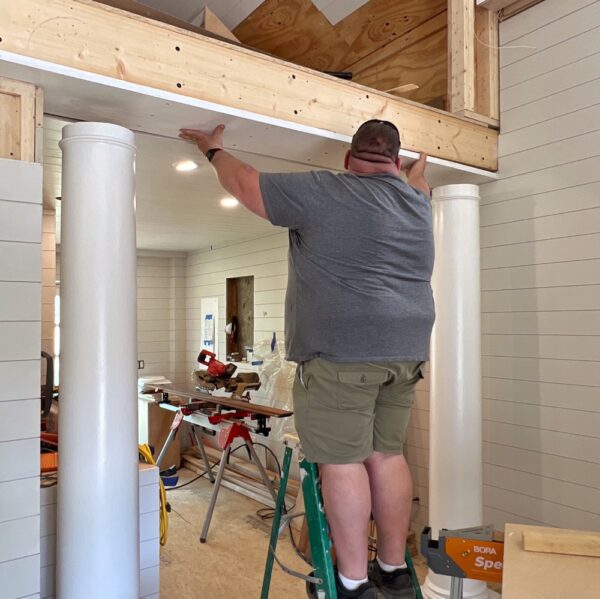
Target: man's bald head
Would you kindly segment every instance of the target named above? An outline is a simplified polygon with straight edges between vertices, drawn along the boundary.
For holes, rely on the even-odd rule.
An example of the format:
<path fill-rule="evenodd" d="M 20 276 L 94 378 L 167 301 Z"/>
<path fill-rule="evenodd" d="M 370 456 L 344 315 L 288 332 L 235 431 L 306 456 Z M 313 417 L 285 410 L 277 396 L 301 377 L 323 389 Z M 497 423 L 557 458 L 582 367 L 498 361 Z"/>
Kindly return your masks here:
<path fill-rule="evenodd" d="M 370 120 L 363 123 L 357 130 L 352 139 L 350 151 L 351 156 L 364 161 L 378 163 L 395 163 L 398 157 L 398 153 L 400 148 L 400 142 L 399 131 L 391 122 L 382 120 Z"/>

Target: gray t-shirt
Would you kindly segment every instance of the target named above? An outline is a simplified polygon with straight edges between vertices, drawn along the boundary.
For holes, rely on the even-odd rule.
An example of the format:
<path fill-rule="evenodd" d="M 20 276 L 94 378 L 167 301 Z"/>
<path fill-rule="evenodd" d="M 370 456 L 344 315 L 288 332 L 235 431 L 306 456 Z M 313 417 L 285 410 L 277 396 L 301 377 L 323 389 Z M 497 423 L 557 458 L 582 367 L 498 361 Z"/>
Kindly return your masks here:
<path fill-rule="evenodd" d="M 268 218 L 272 224 L 289 228 L 289 269 L 286 299 L 286 348 L 288 359 L 300 362 L 319 356 L 335 362 L 425 361 L 429 359 L 429 342 L 434 319 L 434 302 L 430 283 L 434 257 L 431 208 L 429 198 L 392 174 L 358 175 L 347 173 L 336 175 L 326 170 L 295 173 L 260 174 L 260 186 Z"/>

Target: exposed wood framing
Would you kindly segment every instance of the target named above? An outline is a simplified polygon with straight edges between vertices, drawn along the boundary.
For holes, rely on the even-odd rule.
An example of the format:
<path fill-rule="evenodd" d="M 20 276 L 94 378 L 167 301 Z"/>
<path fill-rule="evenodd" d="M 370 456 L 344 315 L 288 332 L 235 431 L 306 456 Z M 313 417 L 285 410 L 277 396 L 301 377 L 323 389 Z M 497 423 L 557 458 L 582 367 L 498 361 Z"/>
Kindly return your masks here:
<path fill-rule="evenodd" d="M 353 81 L 383 91 L 410 83 L 419 87 L 401 95 L 406 98 L 426 105 L 440 97 L 445 100 L 447 89 L 446 0 L 403 0 L 397 3 L 386 0 L 370 0 L 335 25 L 330 22 L 311 0 L 267 0 L 237 27 L 234 32 L 245 44 L 301 65 L 321 71 L 345 71 L 353 73 Z"/>
<path fill-rule="evenodd" d="M 475 122 L 479 122 L 497 128 L 499 124 L 499 68 L 498 45 L 498 21 L 496 13 L 475 6 L 472 0 L 449 0 L 448 19 L 448 107 L 450 112 Z"/>
<path fill-rule="evenodd" d="M 478 7 L 475 12 L 475 71 L 476 75 L 475 112 L 494 121 L 498 124 L 499 118 L 499 32 L 497 14 Z"/>
<path fill-rule="evenodd" d="M 43 126 L 42 97 L 34 85 L 0 77 L 0 158 L 4 158 L 34 162 L 36 158 L 36 131 Z"/>
<path fill-rule="evenodd" d="M 402 131 L 403 148 L 426 151 L 433 156 L 490 170 L 497 170 L 497 132 L 435 110 L 351 83 L 341 81 L 240 47 L 202 36 L 87 0 L 3 0 L 0 23 L 0 50 L 43 60 L 85 71 L 142 85 L 345 135 L 350 135 L 362 121 L 376 116 L 396 122 Z"/>
<path fill-rule="evenodd" d="M 448 100 L 450 112 L 455 113 L 465 110 L 475 113 L 475 52 L 474 48 L 475 30 L 475 6 L 473 0 L 448 0 Z"/>

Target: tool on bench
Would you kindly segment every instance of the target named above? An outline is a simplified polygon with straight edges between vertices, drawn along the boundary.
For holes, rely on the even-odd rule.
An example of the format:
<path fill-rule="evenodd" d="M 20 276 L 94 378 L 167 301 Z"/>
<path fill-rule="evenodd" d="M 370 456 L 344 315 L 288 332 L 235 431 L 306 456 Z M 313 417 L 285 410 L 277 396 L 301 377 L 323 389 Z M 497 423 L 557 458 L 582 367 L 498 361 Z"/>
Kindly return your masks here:
<path fill-rule="evenodd" d="M 466 578 L 501 583 L 502 579 L 504 547 L 501 533 L 495 532 L 493 525 L 451 530 L 443 529 L 439 531 L 438 540 L 433 540 L 431 527 L 426 527 L 423 531 L 421 537 L 421 552 L 433 572 L 451 577 L 450 599 L 462 599 L 463 593 L 463 579 Z"/>
<path fill-rule="evenodd" d="M 337 593 L 332 558 L 332 547 L 320 487 L 318 466 L 305 460 L 297 435 L 286 434 L 284 438 L 285 450 L 281 477 L 273 519 L 260 599 L 268 599 L 273 567 L 275 561 L 284 572 L 305 581 L 309 596 L 316 596 L 320 599 L 337 599 Z M 308 529 L 311 558 L 313 570 L 308 576 L 286 566 L 277 558 L 276 551 L 278 538 L 285 528 L 290 525 L 291 520 L 301 516 L 305 516 Z M 289 513 L 285 503 L 285 497 L 294 448 L 298 451 L 301 485 L 305 512 Z M 417 599 L 423 599 L 409 549 L 407 547 L 405 557 L 407 566 L 411 573 Z"/>
<path fill-rule="evenodd" d="M 260 388 L 260 381 L 257 372 L 238 373 L 237 377 L 233 377 L 237 369 L 236 365 L 232 363 L 224 363 L 219 361 L 214 353 L 207 350 L 202 350 L 199 355 L 197 361 L 201 364 L 207 367 L 206 370 L 195 370 L 192 374 L 192 382 L 198 390 L 210 393 L 217 389 L 223 388 L 226 392 L 231 392 L 233 397 L 250 401 L 249 390 L 256 390 Z"/>
<path fill-rule="evenodd" d="M 167 438 L 156 461 L 159 466 L 182 422 L 185 421 L 192 425 L 193 438 L 204 462 L 208 476 L 215 486 L 200 537 L 200 542 L 205 544 L 225 469 L 233 448 L 233 442 L 238 439 L 242 440 L 251 459 L 257 467 L 262 480 L 275 503 L 277 499 L 272 483 L 254 448 L 251 434 L 268 435 L 271 429 L 267 425 L 270 417 L 280 418 L 291 416 L 292 412 L 244 401 L 238 399 L 207 394 L 185 385 L 177 386 L 173 385 L 155 389 L 155 393 L 161 393 L 161 403 L 170 404 L 163 406 L 176 412 Z M 220 461 L 216 479 L 202 442 L 198 435 L 198 428 L 202 431 L 210 431 L 217 434 L 218 442 L 223 451 Z M 172 397 L 186 398 L 188 402 L 179 404 L 172 403 Z"/>

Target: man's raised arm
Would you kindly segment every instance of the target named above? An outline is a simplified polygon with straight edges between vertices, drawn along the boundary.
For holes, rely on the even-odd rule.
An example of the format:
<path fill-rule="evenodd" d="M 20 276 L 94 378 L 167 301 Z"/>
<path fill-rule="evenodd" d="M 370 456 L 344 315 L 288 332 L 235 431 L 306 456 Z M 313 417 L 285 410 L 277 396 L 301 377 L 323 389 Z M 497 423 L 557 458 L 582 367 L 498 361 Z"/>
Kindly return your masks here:
<path fill-rule="evenodd" d="M 210 134 L 194 129 L 180 129 L 180 137 L 184 139 L 194 141 L 200 150 L 209 160 L 215 169 L 220 183 L 231 195 L 237 199 L 248 209 L 262 218 L 267 218 L 259 182 L 259 171 L 250 165 L 236 158 L 231 154 L 223 149 L 223 133 L 226 125 L 218 125 Z"/>

